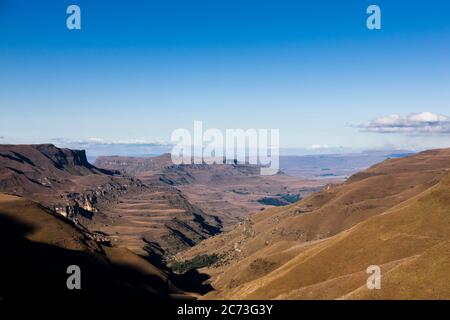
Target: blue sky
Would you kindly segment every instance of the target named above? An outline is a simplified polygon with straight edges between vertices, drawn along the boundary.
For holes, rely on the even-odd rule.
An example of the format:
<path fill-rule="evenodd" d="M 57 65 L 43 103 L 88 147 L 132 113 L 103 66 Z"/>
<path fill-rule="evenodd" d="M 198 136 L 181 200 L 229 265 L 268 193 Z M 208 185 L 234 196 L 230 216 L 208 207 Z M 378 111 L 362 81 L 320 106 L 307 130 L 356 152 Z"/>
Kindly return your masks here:
<path fill-rule="evenodd" d="M 280 128 L 281 146 L 295 148 L 342 147 L 360 149 L 392 147 L 405 148 L 422 148 L 450 146 L 449 132 L 372 130 L 380 117 L 396 114 L 407 119 L 408 114 L 426 112 L 450 116 L 450 3 L 439 0 L 417 1 L 270 1 L 220 0 L 176 1 L 172 0 L 115 2 L 74 0 L 42 1 L 0 0 L 0 143 L 33 143 L 63 141 L 83 141 L 94 137 L 98 141 L 168 141 L 172 131 L 178 128 L 192 129 L 194 120 L 202 120 L 206 128 Z M 369 4 L 378 4 L 382 11 L 382 30 L 371 31 L 366 28 L 366 9 Z M 66 7 L 71 4 L 80 5 L 82 15 L 82 30 L 69 31 L 66 27 Z"/>

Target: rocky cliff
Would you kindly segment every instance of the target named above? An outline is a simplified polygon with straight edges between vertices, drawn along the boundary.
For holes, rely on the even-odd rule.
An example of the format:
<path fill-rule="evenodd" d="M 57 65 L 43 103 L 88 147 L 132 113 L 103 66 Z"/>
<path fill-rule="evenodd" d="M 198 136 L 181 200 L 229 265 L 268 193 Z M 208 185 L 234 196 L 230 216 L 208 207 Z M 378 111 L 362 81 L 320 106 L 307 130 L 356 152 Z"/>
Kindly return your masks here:
<path fill-rule="evenodd" d="M 118 175 L 117 172 L 103 169 L 99 169 L 89 163 L 83 150 L 60 149 L 50 144 L 40 145 L 0 145 L 0 192 L 21 196 L 40 203 L 67 217 L 73 218 L 77 217 L 89 219 L 98 211 L 98 207 L 106 203 L 116 201 L 119 195 L 131 189 L 141 187 L 140 182 L 135 179 Z"/>

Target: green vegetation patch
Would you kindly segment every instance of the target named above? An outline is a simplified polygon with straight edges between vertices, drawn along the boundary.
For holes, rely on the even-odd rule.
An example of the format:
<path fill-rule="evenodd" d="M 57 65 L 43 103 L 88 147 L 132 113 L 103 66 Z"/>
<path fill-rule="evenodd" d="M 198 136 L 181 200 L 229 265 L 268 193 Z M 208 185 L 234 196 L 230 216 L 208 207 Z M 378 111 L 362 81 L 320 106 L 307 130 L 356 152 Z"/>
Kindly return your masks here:
<path fill-rule="evenodd" d="M 219 258 L 217 254 L 208 255 L 204 254 L 205 255 L 200 255 L 193 258 L 193 259 L 177 262 L 173 262 L 171 265 L 172 270 L 177 273 L 184 273 L 194 269 L 197 269 L 210 266 L 218 262 Z"/>

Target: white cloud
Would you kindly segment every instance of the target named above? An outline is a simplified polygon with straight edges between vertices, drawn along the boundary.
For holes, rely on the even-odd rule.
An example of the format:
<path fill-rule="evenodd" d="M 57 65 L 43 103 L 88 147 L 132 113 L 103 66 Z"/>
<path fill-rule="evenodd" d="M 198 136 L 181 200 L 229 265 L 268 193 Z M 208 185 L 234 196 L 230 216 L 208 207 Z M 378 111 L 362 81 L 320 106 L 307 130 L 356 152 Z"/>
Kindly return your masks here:
<path fill-rule="evenodd" d="M 328 149 L 329 147 L 328 145 L 316 144 L 315 144 L 311 146 L 310 149 L 317 150 L 324 149 Z"/>
<path fill-rule="evenodd" d="M 109 140 L 101 138 L 94 137 L 92 138 L 76 140 L 62 138 L 52 139 L 56 146 L 73 149 L 81 149 L 86 150 L 88 157 L 91 161 L 99 156 L 109 156 L 113 155 L 118 156 L 130 156 L 134 157 L 143 156 L 158 155 L 170 152 L 173 146 L 163 141 L 154 140 L 132 139 Z"/>
<path fill-rule="evenodd" d="M 166 142 L 158 140 L 133 139 L 109 140 L 101 138 L 95 137 L 91 137 L 91 138 L 75 140 L 62 138 L 53 139 L 59 143 L 69 145 L 146 145 L 165 146 L 170 144 Z"/>
<path fill-rule="evenodd" d="M 414 122 L 436 122 L 449 121 L 449 119 L 447 116 L 436 114 L 429 112 L 424 112 L 420 113 L 415 113 L 411 114 L 408 116 L 408 120 Z"/>
<path fill-rule="evenodd" d="M 446 116 L 429 112 L 424 112 L 420 113 L 412 113 L 405 117 L 397 114 L 394 114 L 378 118 L 363 124 L 356 126 L 364 131 L 382 133 L 396 133 L 419 134 L 450 134 L 450 118 Z"/>

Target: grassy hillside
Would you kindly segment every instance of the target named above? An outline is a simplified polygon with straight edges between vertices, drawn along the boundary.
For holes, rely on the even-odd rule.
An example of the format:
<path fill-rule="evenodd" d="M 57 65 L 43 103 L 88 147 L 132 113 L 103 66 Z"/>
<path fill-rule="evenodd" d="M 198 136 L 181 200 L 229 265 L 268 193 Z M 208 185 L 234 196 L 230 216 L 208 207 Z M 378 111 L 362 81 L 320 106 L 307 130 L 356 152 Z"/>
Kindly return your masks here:
<path fill-rule="evenodd" d="M 436 150 L 401 159 L 388 160 L 352 177 L 344 184 L 326 189 L 288 207 L 268 210 L 256 214 L 232 231 L 206 241 L 178 258 L 194 256 L 206 252 L 222 252 L 222 263 L 206 270 L 212 277 L 215 290 L 204 298 L 265 299 L 412 299 L 450 299 L 450 175 L 450 150 Z M 379 265 L 382 270 L 382 290 L 368 290 L 366 286 L 366 268 L 371 265 Z"/>

